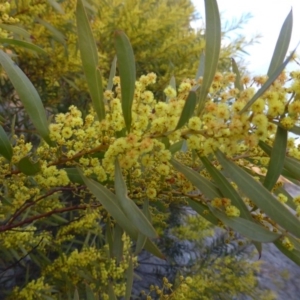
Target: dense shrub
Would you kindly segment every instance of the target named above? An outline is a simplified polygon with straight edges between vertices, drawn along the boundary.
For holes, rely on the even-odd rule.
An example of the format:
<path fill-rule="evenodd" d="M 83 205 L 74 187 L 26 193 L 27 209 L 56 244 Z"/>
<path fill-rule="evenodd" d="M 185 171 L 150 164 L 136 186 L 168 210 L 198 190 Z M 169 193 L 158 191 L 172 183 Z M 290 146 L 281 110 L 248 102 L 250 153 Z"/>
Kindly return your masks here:
<path fill-rule="evenodd" d="M 288 45 L 288 38 L 277 45 L 266 77 L 241 77 L 237 66 L 233 60 L 233 71 L 217 72 L 221 40 L 220 20 L 216 1 L 206 1 L 206 31 L 205 56 L 201 57 L 199 71 L 194 79 L 184 79 L 177 87 L 173 82 L 163 90 L 164 99 L 157 99 L 156 89 L 157 75 L 152 72 L 137 77 L 132 47 L 126 35 L 120 30 L 114 31 L 114 46 L 116 50 L 118 75 L 108 78 L 108 89 L 104 89 L 99 68 L 104 61 L 103 75 L 107 73 L 105 58 L 96 46 L 89 23 L 97 29 L 97 19 L 86 17 L 93 11 L 93 6 L 84 7 L 83 2 L 79 0 L 76 8 L 77 32 L 67 27 L 72 43 L 65 46 L 67 53 L 77 52 L 73 70 L 71 63 L 64 64 L 64 54 L 60 51 L 52 54 L 58 63 L 55 68 L 47 58 L 38 61 L 27 57 L 26 63 L 7 50 L 0 50 L 0 60 L 6 75 L 12 83 L 10 87 L 14 102 L 5 97 L 3 109 L 14 110 L 14 118 L 5 120 L 0 128 L 1 240 L 0 246 L 2 271 L 7 282 L 2 284 L 11 299 L 69 298 L 74 299 L 112 299 L 123 296 L 130 298 L 133 275 L 138 253 L 144 249 L 163 259 L 164 255 L 159 248 L 158 237 L 164 237 L 170 205 L 190 206 L 209 222 L 227 229 L 232 228 L 253 241 L 260 254 L 262 242 L 272 242 L 287 256 L 299 264 L 299 197 L 292 198 L 282 187 L 282 175 L 298 184 L 299 170 L 299 149 L 292 138 L 288 140 L 288 131 L 299 133 L 299 71 L 287 73 L 283 69 L 293 55 L 283 62 Z M 86 86 L 75 83 L 84 94 L 88 90 L 92 101 L 85 108 L 71 104 L 67 111 L 50 115 L 48 120 L 41 98 L 24 73 L 31 73 L 30 63 L 41 64 L 41 73 L 32 70 L 32 81 L 42 78 L 47 88 L 61 83 L 57 80 L 67 72 L 85 72 Z M 210 278 L 204 289 L 205 278 L 212 276 L 211 272 L 203 270 L 192 278 L 179 277 L 178 289 L 168 291 L 167 299 L 180 299 L 184 297 L 195 297 L 195 288 L 205 297 L 211 297 L 211 280 L 221 280 L 222 276 Z M 22 19 L 32 25 L 31 15 L 48 13 L 44 2 L 24 2 L 12 10 L 8 5 L 1 7 L 3 17 L 14 23 Z M 47 24 L 37 18 L 43 39 L 45 26 L 59 42 L 53 49 L 63 49 L 64 42 L 52 26 L 61 27 L 74 12 L 75 2 L 61 2 L 66 13 Z M 234 258 L 219 259 L 217 266 L 228 280 L 214 286 L 216 294 L 237 276 L 226 271 L 240 262 Z M 255 287 L 254 271 L 256 266 L 251 264 L 252 272 L 245 275 L 246 285 L 236 284 L 229 296 L 247 292 L 246 287 Z M 292 14 L 288 15 L 279 38 L 290 35 Z M 4 16 L 6 10 L 14 12 L 14 20 Z M 34 45 L 22 42 L 21 46 L 37 50 Z M 171 288 L 170 283 L 165 278 L 164 287 Z M 198 281 L 202 281 L 202 286 L 193 286 Z M 51 104 L 46 98 L 45 107 Z M 31 121 L 25 121 L 27 113 Z M 242 267 L 250 267 L 247 261 Z M 140 67 L 144 72 L 149 67 Z"/>
<path fill-rule="evenodd" d="M 99 66 L 102 72 L 104 81 L 108 79 L 110 67 L 114 57 L 113 31 L 121 28 L 128 36 L 134 49 L 138 76 L 154 71 L 158 76 L 155 92 L 157 93 L 165 88 L 173 74 L 179 82 L 186 77 L 192 77 L 196 72 L 200 55 L 205 45 L 203 30 L 195 30 L 190 27 L 190 22 L 197 17 L 193 4 L 190 0 L 173 1 L 169 0 L 159 1 L 111 1 L 93 0 L 86 3 L 87 11 L 96 40 L 98 52 L 101 61 Z M 37 57 L 36 53 L 6 41 L 2 42 L 3 47 L 12 53 L 19 65 L 38 90 L 42 98 L 44 104 L 51 104 L 52 109 L 56 108 L 64 113 L 71 104 L 81 107 L 86 103 L 88 97 L 77 44 L 75 15 L 76 1 L 59 1 L 60 8 L 57 12 L 56 6 L 50 6 L 56 1 L 37 0 L 15 1 L 5 2 L 0 10 L 1 15 L 0 38 L 13 38 L 33 43 L 39 46 L 44 50 L 46 55 Z M 229 57 L 234 56 L 247 45 L 253 43 L 252 39 L 247 40 L 244 36 L 239 36 L 235 42 L 224 46 L 221 53 L 221 66 L 230 64 Z M 2 72 L 2 97 L 6 98 L 11 95 L 11 89 L 7 82 L 5 73 Z M 247 17 L 225 27 L 223 33 L 225 38 L 227 32 L 247 21 Z M 24 28 L 26 32 L 16 29 L 12 25 Z"/>

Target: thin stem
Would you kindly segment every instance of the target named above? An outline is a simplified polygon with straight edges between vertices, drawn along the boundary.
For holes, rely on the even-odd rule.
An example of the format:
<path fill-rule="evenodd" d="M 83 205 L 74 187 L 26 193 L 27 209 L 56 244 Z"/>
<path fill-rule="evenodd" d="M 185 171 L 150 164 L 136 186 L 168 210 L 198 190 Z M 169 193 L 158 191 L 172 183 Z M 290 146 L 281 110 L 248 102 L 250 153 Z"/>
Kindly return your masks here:
<path fill-rule="evenodd" d="M 11 224 L 0 226 L 0 232 L 4 232 L 8 230 L 10 230 L 14 228 L 20 227 L 26 224 L 31 223 L 35 221 L 43 218 L 48 217 L 54 214 L 57 214 L 70 211 L 79 210 L 84 210 L 91 207 L 94 208 L 100 207 L 102 205 L 100 204 L 97 204 L 93 205 L 77 205 L 69 207 L 57 209 L 55 209 L 49 212 L 35 216 L 28 218 L 15 224 Z"/>

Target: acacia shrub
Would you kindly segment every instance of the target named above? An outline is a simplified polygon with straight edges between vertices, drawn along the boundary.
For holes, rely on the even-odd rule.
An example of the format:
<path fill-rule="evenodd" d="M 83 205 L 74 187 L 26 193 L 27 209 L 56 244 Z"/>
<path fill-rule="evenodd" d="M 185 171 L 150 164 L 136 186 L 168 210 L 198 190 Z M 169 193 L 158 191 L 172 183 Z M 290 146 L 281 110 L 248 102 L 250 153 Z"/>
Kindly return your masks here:
<path fill-rule="evenodd" d="M 190 0 L 173 1 L 169 0 L 159 1 L 121 1 L 117 0 L 113 1 L 92 0 L 86 3 L 87 12 L 96 41 L 99 56 L 101 60 L 100 66 L 104 81 L 109 77 L 110 67 L 114 57 L 113 33 L 118 27 L 126 32 L 134 49 L 138 76 L 150 72 L 154 72 L 159 75 L 154 91 L 157 93 L 167 86 L 173 73 L 179 82 L 186 77 L 192 78 L 196 72 L 200 55 L 205 45 L 205 41 L 202 29 L 194 30 L 189 23 L 197 18 L 194 6 Z M 42 97 L 44 104 L 65 112 L 70 105 L 75 103 L 79 107 L 84 107 L 88 100 L 86 85 L 81 66 L 81 62 L 77 45 L 75 12 L 76 6 L 76 1 L 61 1 L 52 6 L 53 1 L 39 0 L 17 1 L 13 0 L 2 5 L 0 11 L 1 26 L 0 37 L 7 39 L 2 42 L 2 47 L 12 54 L 22 69 L 32 82 Z M 229 59 L 254 41 L 239 37 L 234 43 L 223 46 L 221 54 L 221 65 L 228 65 Z M 11 87 L 4 72 L 2 70 L 2 98 L 14 99 Z M 44 51 L 44 56 L 18 44 L 13 44 L 12 39 L 17 39 L 33 43 L 41 47 Z M 224 35 L 233 28 L 246 22 L 246 18 L 225 28 Z M 14 29 L 11 25 L 18 26 L 19 30 Z"/>
<path fill-rule="evenodd" d="M 113 88 L 97 95 L 106 99 L 101 106 L 91 106 L 86 114 L 73 104 L 67 112 L 55 114 L 48 123 L 41 99 L 22 71 L 5 52 L 0 51 L 0 60 L 30 118 L 36 129 L 33 133 L 40 138 L 40 144 L 35 144 L 25 135 L 14 131 L 14 119 L 8 131 L 0 127 L 1 141 L 1 218 L 1 249 L 8 262 L 19 262 L 26 266 L 21 258 L 28 257 L 41 268 L 41 277 L 14 290 L 14 297 L 54 296 L 100 295 L 104 298 L 123 295 L 130 292 L 135 256 L 143 247 L 159 257 L 164 256 L 154 242 L 158 236 L 157 224 L 165 225 L 164 211 L 174 202 L 192 207 L 210 222 L 227 228 L 231 227 L 255 241 L 258 251 L 260 242 L 274 242 L 277 247 L 294 261 L 299 263 L 299 236 L 298 225 L 299 197 L 292 198 L 281 190 L 280 174 L 296 181 L 298 176 L 299 152 L 293 141 L 278 144 L 287 137 L 287 131 L 298 131 L 299 125 L 298 72 L 285 73 L 280 63 L 268 80 L 264 77 L 240 77 L 238 71 L 217 72 L 213 69 L 196 79 L 185 79 L 178 88 L 169 86 L 163 90 L 168 101 L 159 101 L 149 87 L 157 81 L 154 73 L 143 75 L 136 81 L 132 51 L 125 33 L 118 31 L 115 36 L 117 54 L 125 48 L 127 55 L 125 59 L 119 56 L 119 75 L 112 78 Z M 277 176 L 270 181 L 268 173 L 273 167 L 272 146 L 277 157 L 288 163 L 273 169 Z M 217 66 L 217 57 L 206 51 L 205 65 Z M 65 198 L 64 191 L 68 191 L 81 199 Z M 213 13 L 207 26 L 220 21 Z M 208 1 L 206 5 L 217 11 L 216 1 Z M 218 49 L 214 39 L 207 39 L 206 44 Z M 131 253 L 130 240 L 136 240 L 136 248 Z M 84 17 L 84 9 L 79 0 L 78 12 Z M 93 79 L 93 73 L 86 72 L 89 84 Z M 209 87 L 197 94 L 198 85 Z M 220 30 L 214 25 L 215 36 L 221 36 Z M 255 84 L 262 88 L 257 93 L 253 87 Z M 84 68 L 87 61 L 88 57 L 83 57 Z M 129 78 L 125 87 L 121 84 Z M 84 241 L 77 237 L 86 236 Z M 102 225 L 106 224 L 104 233 Z M 59 269 L 61 273 L 52 272 Z"/>

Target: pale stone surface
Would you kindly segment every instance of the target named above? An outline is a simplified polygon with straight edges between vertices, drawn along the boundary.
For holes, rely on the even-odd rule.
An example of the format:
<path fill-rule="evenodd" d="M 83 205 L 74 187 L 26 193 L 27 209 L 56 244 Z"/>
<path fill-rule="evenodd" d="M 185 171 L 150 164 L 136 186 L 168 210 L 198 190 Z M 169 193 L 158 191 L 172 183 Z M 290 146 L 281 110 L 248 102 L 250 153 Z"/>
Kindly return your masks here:
<path fill-rule="evenodd" d="M 257 274 L 259 281 L 261 289 L 271 290 L 277 293 L 278 297 L 278 300 L 300 300 L 300 267 L 297 265 L 283 254 L 272 244 L 264 244 L 263 247 L 261 272 Z"/>
<path fill-rule="evenodd" d="M 278 295 L 278 300 L 296 300 L 300 299 L 300 267 L 288 258 L 277 249 L 275 245 L 271 244 L 263 244 L 262 262 L 263 261 L 261 273 L 257 274 L 262 288 L 269 289 L 275 291 Z M 285 183 L 285 189 L 293 196 L 300 194 L 300 187 L 290 183 Z"/>
<path fill-rule="evenodd" d="M 264 244 L 261 259 L 262 263 L 261 270 L 257 275 L 260 289 L 265 290 L 270 290 L 276 293 L 278 300 L 300 300 L 300 267 L 284 255 L 272 244 Z M 136 294 L 142 289 L 147 290 L 151 284 L 161 286 L 162 278 L 165 276 L 172 280 L 179 268 L 186 268 L 194 262 L 202 258 L 204 253 L 200 253 L 193 243 L 186 241 L 175 241 L 175 247 L 178 247 L 178 254 L 174 256 L 174 262 L 176 266 L 172 265 L 172 261 L 165 261 L 154 257 L 147 252 L 143 252 L 140 256 L 139 260 L 141 263 L 136 272 L 140 279 L 136 279 L 134 285 L 134 290 Z M 213 252 L 217 255 L 218 251 L 229 253 L 236 253 L 239 249 L 245 256 L 253 252 L 254 246 L 249 244 L 240 249 L 237 242 L 242 238 L 237 235 L 229 244 L 224 244 L 223 249 L 215 248 Z M 214 236 L 206 239 L 203 246 L 203 249 L 214 246 L 216 240 L 222 237 L 223 231 L 217 227 Z M 286 190 L 293 196 L 300 194 L 300 187 L 289 183 L 285 185 Z M 189 213 L 195 213 L 188 208 L 185 210 Z M 256 256 L 250 260 L 257 260 L 259 256 Z"/>

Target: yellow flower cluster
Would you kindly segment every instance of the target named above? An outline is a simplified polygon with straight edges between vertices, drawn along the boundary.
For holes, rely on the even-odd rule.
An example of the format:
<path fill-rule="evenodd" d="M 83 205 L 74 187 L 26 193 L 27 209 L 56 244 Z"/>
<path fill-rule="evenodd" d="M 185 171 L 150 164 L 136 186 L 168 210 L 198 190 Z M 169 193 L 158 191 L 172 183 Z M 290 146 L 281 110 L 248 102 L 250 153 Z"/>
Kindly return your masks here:
<path fill-rule="evenodd" d="M 107 299 L 110 281 L 113 285 L 113 288 L 116 296 L 120 296 L 124 295 L 126 287 L 126 283 L 124 279 L 124 274 L 129 266 L 129 259 L 131 244 L 129 237 L 124 234 L 122 238 L 123 244 L 123 258 L 118 264 L 115 259 L 108 257 L 108 244 L 99 249 L 93 246 L 85 247 L 80 250 L 76 249 L 71 252 L 68 255 L 64 253 L 43 271 L 44 277 L 48 274 L 53 274 L 52 278 L 53 282 L 62 280 L 65 284 L 65 288 L 61 286 L 62 290 L 70 288 L 68 282 L 72 283 L 72 288 L 78 287 L 81 285 L 89 284 L 93 291 Z M 132 257 L 134 265 L 136 264 L 136 257 Z M 91 278 L 88 280 L 88 275 L 89 273 Z"/>
<path fill-rule="evenodd" d="M 43 233 L 38 233 L 36 227 L 32 225 L 28 225 L 30 226 L 16 228 L 15 230 L 2 232 L 0 234 L 0 240 L 2 245 L 7 249 L 13 249 L 16 251 L 23 248 L 23 251 L 28 251 L 35 247 L 39 244 L 39 249 L 42 250 L 46 248 L 51 242 L 51 235 L 46 231 L 41 232 Z"/>
<path fill-rule="evenodd" d="M 212 294 L 224 293 L 224 290 L 232 296 L 246 291 L 250 286 L 255 287 L 257 279 L 255 277 L 255 273 L 259 267 L 259 262 L 250 264 L 244 260 L 239 261 L 240 265 L 235 264 L 236 258 L 229 256 L 222 258 L 217 258 L 214 263 L 214 267 L 208 267 L 203 269 L 200 273 L 193 277 L 193 281 L 188 284 L 189 290 L 186 299 L 192 299 L 198 294 L 204 295 L 199 299 L 211 299 Z M 247 267 L 244 270 L 242 266 Z"/>
<path fill-rule="evenodd" d="M 18 287 L 14 288 L 13 293 L 12 291 L 11 299 L 20 300 L 22 300 L 43 299 L 44 297 L 51 296 L 52 292 L 52 287 L 45 283 L 45 279 L 43 276 L 35 280 L 30 281 L 23 289 L 22 289 Z"/>
<path fill-rule="evenodd" d="M 30 143 L 26 143 L 25 140 L 24 136 L 21 136 L 19 139 L 15 134 L 14 139 L 16 139 L 16 144 L 13 148 L 13 154 L 12 161 L 14 164 L 18 163 L 21 159 L 27 156 L 32 149 L 32 144 Z"/>
<path fill-rule="evenodd" d="M 69 184 L 69 178 L 65 170 L 60 170 L 55 166 L 49 166 L 49 167 L 45 164 L 43 164 L 41 169 L 41 173 L 35 176 L 34 177 L 34 178 L 38 184 L 42 187 L 48 187 L 65 186 Z"/>
<path fill-rule="evenodd" d="M 194 80 L 184 80 L 176 92 L 170 85 L 165 90 L 168 102 L 157 101 L 151 91 L 146 88 L 156 82 L 156 76 L 153 72 L 140 77 L 137 81 L 132 109 L 132 126 L 130 134 L 120 135 L 125 126 L 122 112 L 119 77 L 114 78 L 115 89 L 106 91 L 105 95 L 106 101 L 106 118 L 99 123 L 92 109 L 84 118 L 79 109 L 72 105 L 67 113 L 60 113 L 55 116 L 55 122 L 49 125 L 51 139 L 57 144 L 54 148 L 42 143 L 35 152 L 40 158 L 41 171 L 33 178 L 41 187 L 48 188 L 68 185 L 70 181 L 65 170 L 57 166 L 62 165 L 69 167 L 80 165 L 86 176 L 95 176 L 101 183 L 114 176 L 114 161 L 118 157 L 122 168 L 132 182 L 130 193 L 135 199 L 165 197 L 165 200 L 175 199 L 171 196 L 172 185 L 176 185 L 182 193 L 186 194 L 193 190 L 193 185 L 180 174 L 174 171 L 169 163 L 171 153 L 168 147 L 183 139 L 187 141 L 188 153 L 179 156 L 184 160 L 190 161 L 189 150 L 195 151 L 200 155 L 208 155 L 218 148 L 230 154 L 241 154 L 247 152 L 249 145 L 252 153 L 260 138 L 265 140 L 274 133 L 276 126 L 272 123 L 276 118 L 280 121 L 282 110 L 276 114 L 264 114 L 269 110 L 269 106 L 277 101 L 288 107 L 287 112 L 294 111 L 289 108 L 296 102 L 287 102 L 286 98 L 287 90 L 281 84 L 286 78 L 284 73 L 264 95 L 256 101 L 249 112 L 238 114 L 253 94 L 254 90 L 250 87 L 241 92 L 236 91 L 232 86 L 235 76 L 231 73 L 217 73 L 214 79 L 209 97 L 201 116 L 193 116 L 184 127 L 178 130 L 174 130 L 181 115 L 189 90 L 198 83 Z M 31 154 L 33 145 L 26 143 L 22 137 L 15 141 L 13 161 L 16 163 L 23 157 Z M 29 199 L 28 193 L 31 189 L 25 185 L 22 190 L 14 192 L 14 197 L 20 200 L 15 204 L 20 204 Z M 229 203 L 223 203 L 223 207 L 227 216 L 238 216 L 240 211 Z M 289 153 L 295 157 L 299 152 L 293 143 L 289 143 Z M 268 165 L 268 158 L 261 158 L 262 165 Z M 216 198 L 211 204 L 219 207 Z M 250 82 L 250 78 L 244 78 L 245 85 Z M 227 102 L 234 99 L 234 103 L 230 106 Z M 288 116 L 295 119 L 296 113 Z M 207 177 L 206 171 L 200 172 Z M 3 169 L 7 173 L 8 166 Z M 37 190 L 35 196 L 39 196 Z"/>
<path fill-rule="evenodd" d="M 288 237 L 284 237 L 281 242 L 282 242 L 282 245 L 290 251 L 292 251 L 294 249 L 294 245 L 293 244 Z"/>
<path fill-rule="evenodd" d="M 11 215 L 23 205 L 32 204 L 29 216 L 34 216 L 38 213 L 47 213 L 56 208 L 67 208 L 67 202 L 58 200 L 62 189 L 69 188 L 75 194 L 81 185 L 74 182 L 68 172 L 78 166 L 83 170 L 84 175 L 97 180 L 113 190 L 112 182 L 114 178 L 115 161 L 118 157 L 128 188 L 128 196 L 141 206 L 146 197 L 158 206 L 149 208 L 154 216 L 153 224 L 164 226 L 167 214 L 161 211 L 156 207 L 168 208 L 170 203 L 183 201 L 195 188 L 184 176 L 175 170 L 170 163 L 172 148 L 180 143 L 182 150 L 174 156 L 185 164 L 192 167 L 211 181 L 207 170 L 199 168 L 198 156 L 213 156 L 216 148 L 236 158 L 237 164 L 250 169 L 254 166 L 242 157 L 248 154 L 259 167 L 259 175 L 264 174 L 269 161 L 256 146 L 261 139 L 272 145 L 277 124 L 287 127 L 287 120 L 293 120 L 293 126 L 298 126 L 300 112 L 297 97 L 292 101 L 288 100 L 288 94 L 297 92 L 297 77 L 293 78 L 294 83 L 288 88 L 284 88 L 284 84 L 288 79 L 284 73 L 279 77 L 266 93 L 259 98 L 247 112 L 239 113 L 254 94 L 253 84 L 261 84 L 262 79 L 242 78 L 246 88 L 239 92 L 233 85 L 236 76 L 232 73 L 216 74 L 201 114 L 192 116 L 182 128 L 175 130 L 180 118 L 190 90 L 202 81 L 202 77 L 198 81 L 186 79 L 179 85 L 178 89 L 168 86 L 165 90 L 166 101 L 158 101 L 151 90 L 151 86 L 156 83 L 156 74 L 150 73 L 140 77 L 135 84 L 135 92 L 132 107 L 132 122 L 130 132 L 126 132 L 122 109 L 120 77 L 113 78 L 114 89 L 105 91 L 105 118 L 100 122 L 92 108 L 85 115 L 74 105 L 70 106 L 68 112 L 56 114 L 49 126 L 50 138 L 55 146 L 50 146 L 43 142 L 35 147 L 25 141 L 25 136 L 13 136 L 13 156 L 11 164 L 1 157 L 0 181 L 5 188 L 0 193 L 11 205 L 0 205 L 0 216 Z M 114 260 L 108 266 L 102 261 L 108 257 L 104 249 L 85 248 L 77 250 L 58 258 L 53 264 L 47 267 L 47 272 L 51 272 L 55 269 L 61 269 L 60 273 L 70 277 L 74 285 L 82 281 L 78 269 L 85 268 L 103 282 L 110 276 L 120 277 L 128 265 L 128 260 L 119 266 Z M 92 199 L 85 201 L 86 193 L 79 193 L 80 203 L 86 204 L 87 210 L 78 213 L 78 218 L 58 230 L 53 247 L 58 248 L 71 240 L 77 235 L 99 230 L 98 221 L 107 219 L 107 213 L 104 208 L 92 209 Z M 241 212 L 226 198 L 215 198 L 210 202 L 201 195 L 194 195 L 204 203 L 220 209 L 230 217 L 237 217 Z M 24 156 L 39 164 L 40 169 L 35 175 L 27 176 L 18 169 L 19 162 Z M 25 233 L 16 231 L 20 245 L 27 248 L 33 243 L 25 244 L 30 240 L 39 243 L 34 233 Z M 288 141 L 288 154 L 299 160 L 300 153 L 293 140 Z M 3 235 L 3 244 L 5 248 L 10 249 L 17 246 L 5 231 Z M 253 217 L 262 222 L 270 222 L 262 212 L 254 212 Z M 299 198 L 294 198 L 298 214 L 300 214 Z M 284 203 L 288 199 L 280 193 L 277 198 Z M 121 295 L 125 285 L 120 285 L 117 289 Z M 189 233 L 189 228 L 180 232 L 185 235 Z M 288 240 L 282 242 L 291 249 Z M 249 199 L 244 198 L 246 204 L 251 206 Z M 48 197 L 47 192 L 58 192 Z M 100 269 L 95 269 L 96 261 Z M 53 239 L 44 237 L 45 241 Z M 55 277 L 55 281 L 63 279 Z M 30 210 L 24 210 L 24 215 Z"/>
<path fill-rule="evenodd" d="M 229 256 L 215 259 L 213 265 L 202 265 L 200 269 L 193 269 L 190 276 L 178 276 L 178 277 L 174 285 L 169 283 L 168 278 L 163 278 L 163 285 L 162 289 L 157 286 L 150 286 L 150 291 L 146 299 L 157 299 L 155 298 L 170 300 L 190 300 L 194 299 L 209 300 L 221 295 L 222 297 L 226 294 L 231 298 L 235 298 L 248 293 L 250 287 L 252 291 L 252 297 L 254 294 L 257 299 L 272 300 L 276 299 L 276 294 L 268 290 L 268 292 L 257 289 L 257 279 L 255 275 L 258 271 L 260 266 L 260 262 L 250 263 L 244 259 L 237 260 L 236 258 Z M 153 293 L 155 293 L 157 297 L 152 297 Z"/>
<path fill-rule="evenodd" d="M 288 199 L 289 198 L 285 195 L 281 193 L 280 192 L 277 196 L 279 201 L 283 203 L 286 203 Z"/>
<path fill-rule="evenodd" d="M 300 216 L 300 195 L 299 195 L 295 197 L 294 196 L 293 201 L 296 206 L 296 213 L 299 218 Z"/>
<path fill-rule="evenodd" d="M 171 232 L 178 238 L 182 240 L 186 240 L 199 241 L 206 237 L 213 236 L 214 232 L 210 227 L 211 224 L 202 217 L 199 215 L 192 215 L 185 217 L 183 220 L 183 224 L 177 227 L 173 228 L 172 228 Z"/>
<path fill-rule="evenodd" d="M 114 0 L 111 6 L 99 0 L 90 1 L 88 12 L 94 36 L 102 42 L 96 41 L 102 71 L 106 78 L 114 54 L 111 34 L 116 23 L 125 31 L 131 41 L 135 54 L 135 59 L 141 72 L 156 69 L 162 76 L 158 80 L 154 73 L 143 75 L 136 81 L 132 112 L 131 130 L 127 133 L 123 116 L 120 77 L 113 78 L 114 88 L 104 92 L 106 117 L 100 121 L 93 110 L 81 111 L 87 100 L 87 85 L 83 75 L 76 34 L 75 9 L 77 0 L 50 1 L 46 0 L 11 0 L 0 3 L 0 38 L 10 38 L 19 37 L 42 47 L 48 55 L 45 60 L 30 59 L 34 54 L 16 46 L 1 45 L 8 54 L 18 57 L 18 63 L 39 91 L 46 107 L 55 113 L 55 105 L 64 112 L 55 114 L 49 127 L 53 147 L 42 142 L 38 145 L 27 142 L 25 136 L 11 135 L 13 156 L 10 162 L 0 157 L 0 217 L 1 223 L 22 224 L 18 227 L 1 233 L 0 240 L 4 252 L 14 251 L 18 255 L 23 255 L 37 246 L 41 254 L 60 253 L 54 261 L 41 271 L 42 277 L 28 283 L 23 289 L 17 287 L 13 292 L 12 299 L 35 299 L 53 297 L 56 291 L 62 292 L 63 296 L 87 285 L 103 299 L 108 299 L 110 281 L 117 297 L 124 297 L 125 287 L 124 275 L 129 266 L 131 242 L 128 236 L 122 235 L 123 255 L 119 263 L 110 257 L 111 248 L 94 243 L 82 242 L 82 248 L 74 249 L 72 243 L 77 237 L 94 235 L 103 238 L 100 223 L 111 219 L 103 207 L 94 208 L 94 198 L 90 196 L 78 177 L 69 175 L 78 166 L 85 175 L 113 190 L 115 159 L 119 159 L 130 197 L 141 207 L 145 198 L 150 198 L 150 209 L 154 225 L 159 225 L 158 232 L 163 233 L 169 205 L 178 202 L 182 204 L 195 188 L 192 183 L 174 169 L 170 163 L 174 147 L 180 143 L 181 151 L 174 156 L 210 180 L 210 174 L 200 166 L 198 156 L 207 156 L 213 159 L 215 150 L 220 149 L 228 155 L 234 157 L 240 166 L 251 169 L 252 163 L 242 157 L 253 158 L 255 164 L 259 165 L 259 174 L 263 176 L 270 161 L 257 147 L 260 140 L 265 141 L 272 146 L 277 125 L 292 130 L 300 125 L 300 72 L 282 73 L 266 92 L 258 98 L 246 112 L 240 113 L 259 87 L 266 82 L 267 76 L 242 77 L 243 91 L 238 90 L 234 85 L 237 76 L 231 72 L 216 73 L 201 112 L 192 116 L 181 129 L 175 130 L 191 89 L 202 84 L 203 78 L 195 80 L 185 79 L 177 86 L 167 84 L 171 73 L 175 73 L 178 80 L 194 75 L 198 62 L 198 57 L 205 44 L 200 32 L 190 31 L 187 25 L 193 13 L 193 7 L 190 0 L 175 1 L 177 5 L 170 5 L 168 1 L 133 1 Z M 233 298 L 238 292 L 245 293 L 255 286 L 254 271 L 248 264 L 239 263 L 238 276 L 232 272 L 233 258 L 221 259 L 215 262 L 215 267 L 193 273 L 191 277 L 180 278 L 178 285 L 163 279 L 163 288 L 151 287 L 151 291 L 167 299 L 191 299 L 195 298 L 212 299 L 211 291 L 218 294 L 228 291 L 228 298 Z M 222 210 L 230 217 L 237 217 L 241 212 L 226 198 L 216 198 L 210 202 L 200 193 L 194 196 L 204 204 L 211 205 Z M 198 237 L 196 229 L 206 226 L 196 218 L 187 218 L 186 226 L 178 228 L 177 234 L 194 239 Z M 23 174 L 20 169 L 20 161 L 26 157 L 40 169 L 33 175 Z M 288 141 L 288 155 L 300 160 L 300 147 L 296 147 L 294 141 Z M 263 223 L 272 223 L 264 213 L 258 210 L 253 213 L 253 218 Z M 281 242 L 288 250 L 293 250 L 294 246 L 287 236 Z M 54 221 L 64 225 L 50 233 L 43 228 L 51 228 Z M 300 198 L 295 196 L 296 214 L 300 216 Z M 234 51 L 231 45 L 220 55 L 227 57 Z M 62 7 L 64 14 L 57 14 L 51 4 Z M 9 25 L 17 25 L 29 31 L 13 32 L 16 28 Z M 284 203 L 288 200 L 284 194 L 278 194 L 278 200 Z M 0 69 L 1 83 L 6 82 L 7 76 Z M 7 99 L 11 99 L 19 101 L 15 94 L 8 94 Z M 249 199 L 243 198 L 247 206 L 254 206 Z M 74 103 L 68 109 L 59 105 Z M 23 126 L 16 126 L 16 132 L 24 130 Z M 169 57 L 175 58 L 171 63 L 166 63 Z M 158 85 L 164 96 L 155 90 Z M 80 205 L 87 210 L 76 209 Z M 74 206 L 76 211 L 67 211 Z M 31 220 L 31 224 L 21 222 Z"/>
<path fill-rule="evenodd" d="M 10 14 L 11 6 L 10 1 L 7 1 L 3 3 L 0 3 L 0 37 L 3 38 L 8 38 L 9 36 L 9 31 L 6 30 L 6 27 L 2 27 L 1 24 L 5 24 L 3 25 L 10 24 L 15 24 L 20 22 L 19 18 L 15 18 L 12 16 L 10 16 Z"/>
<path fill-rule="evenodd" d="M 101 214 L 99 210 L 93 209 L 95 210 L 87 211 L 82 211 L 77 219 L 67 225 L 62 227 L 59 229 L 54 241 L 57 245 L 69 240 L 71 240 L 75 237 L 74 234 L 83 234 L 87 232 L 85 231 L 91 231 L 95 233 L 100 233 L 101 227 L 99 227 L 99 224 L 101 220 Z"/>
<path fill-rule="evenodd" d="M 186 24 L 193 18 L 194 8 L 190 0 L 183 0 L 174 3 L 170 6 L 167 1 L 153 1 L 142 2 L 138 0 L 123 2 L 118 0 L 107 6 L 104 0 L 93 0 L 90 4 L 91 9 L 87 12 L 92 21 L 91 25 L 98 49 L 98 54 L 101 61 L 101 70 L 104 74 L 104 78 L 108 78 L 111 63 L 115 54 L 112 33 L 116 29 L 115 24 L 119 25 L 129 37 L 134 49 L 136 62 L 142 66 L 139 76 L 147 70 L 154 70 L 165 75 L 160 78 L 160 87 L 165 86 L 169 79 L 171 73 L 176 72 L 177 78 L 182 78 L 193 75 L 197 68 L 199 54 L 204 49 L 205 43 L 203 38 L 199 32 L 189 30 Z M 87 93 L 78 93 L 79 89 L 86 92 L 87 86 L 82 72 L 80 55 L 77 46 L 75 11 L 77 0 L 63 0 L 52 6 L 52 1 L 42 0 L 10 0 L 0 5 L 0 22 L 7 24 L 18 23 L 19 29 L 26 29 L 30 38 L 25 35 L 27 39 L 43 48 L 48 55 L 46 60 L 27 59 L 33 57 L 35 53 L 19 47 L 10 45 L 7 50 L 17 54 L 23 67 L 26 68 L 26 73 L 43 95 L 47 104 L 52 107 L 68 106 L 74 102 L 78 104 L 87 100 Z M 11 38 L 14 34 L 9 30 L 0 27 L 0 37 Z M 171 57 L 174 68 L 164 62 Z M 54 7 L 59 5 L 63 13 L 58 13 Z M 176 40 L 172 37 L 176 35 Z M 148 45 L 152 45 L 151 50 Z"/>
<path fill-rule="evenodd" d="M 211 201 L 211 205 L 214 207 L 224 209 L 227 216 L 232 217 L 237 217 L 240 215 L 240 211 L 239 210 L 236 206 L 232 205 L 231 204 L 231 200 L 227 198 L 216 198 Z"/>

